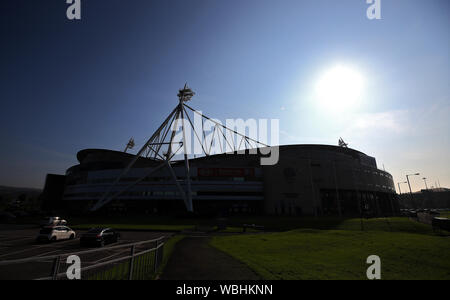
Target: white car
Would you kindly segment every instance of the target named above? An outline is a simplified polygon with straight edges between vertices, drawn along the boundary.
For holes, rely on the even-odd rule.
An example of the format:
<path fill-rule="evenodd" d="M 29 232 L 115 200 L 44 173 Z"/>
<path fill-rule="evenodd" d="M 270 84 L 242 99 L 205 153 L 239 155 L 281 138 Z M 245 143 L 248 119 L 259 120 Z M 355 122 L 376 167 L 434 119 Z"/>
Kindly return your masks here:
<path fill-rule="evenodd" d="M 67 223 L 67 221 L 58 217 L 47 217 L 43 219 L 40 224 L 42 226 L 63 225 L 66 225 Z"/>
<path fill-rule="evenodd" d="M 73 239 L 76 237 L 76 233 L 70 228 L 66 226 L 50 226 L 48 227 L 43 227 L 40 231 L 36 239 L 38 242 L 41 241 L 51 241 L 64 240 Z"/>

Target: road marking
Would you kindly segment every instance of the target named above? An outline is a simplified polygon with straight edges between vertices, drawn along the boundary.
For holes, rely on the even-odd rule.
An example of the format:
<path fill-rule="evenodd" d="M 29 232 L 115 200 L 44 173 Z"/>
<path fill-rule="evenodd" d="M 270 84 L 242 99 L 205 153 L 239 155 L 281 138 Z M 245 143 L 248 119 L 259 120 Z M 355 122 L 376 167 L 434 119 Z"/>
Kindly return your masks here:
<path fill-rule="evenodd" d="M 112 255 L 108 256 L 93 262 L 88 262 L 86 263 L 92 264 L 96 264 L 109 259 L 113 257 L 117 256 L 129 251 L 129 249 L 124 250 L 126 251 L 121 251 Z"/>
<path fill-rule="evenodd" d="M 65 252 L 60 253 L 60 255 L 69 254 L 74 251 L 68 252 L 64 251 L 69 249 L 57 249 L 55 250 L 50 251 L 43 253 L 42 253 L 38 255 L 35 256 L 37 257 L 41 257 L 46 256 L 52 253 L 63 251 Z"/>
<path fill-rule="evenodd" d="M 49 254 L 54 253 L 60 251 L 64 251 L 59 255 L 64 255 L 69 254 L 74 252 L 76 252 L 70 249 L 57 249 L 55 250 L 54 250 L 37 255 L 36 256 L 36 257 L 40 257 L 45 256 Z M 113 251 L 118 249 L 109 249 L 109 247 L 113 246 L 116 244 L 111 244 L 111 246 L 104 247 L 103 250 L 108 251 Z M 78 238 L 75 239 L 66 241 L 66 242 L 71 241 L 76 241 L 80 239 Z M 119 254 L 126 251 L 129 251 L 129 249 L 126 249 L 126 250 L 119 253 Z M 57 243 L 60 244 L 61 244 L 61 242 Z M 55 246 L 57 245 L 55 244 L 54 244 Z M 115 255 L 117 255 L 116 253 Z M 68 250 L 70 251 L 67 251 Z"/>
<path fill-rule="evenodd" d="M 34 247 L 30 248 L 24 249 L 13 252 L 8 253 L 0 255 L 0 257 L 10 256 L 13 255 L 25 252 L 43 248 L 48 248 L 53 246 L 53 247 L 58 245 L 67 244 L 65 243 L 76 241 L 74 240 L 66 240 L 68 241 L 64 241 L 56 242 L 51 244 L 43 245 L 31 245 Z"/>
<path fill-rule="evenodd" d="M 14 242 L 24 240 L 33 239 L 36 237 L 33 237 L 29 236 L 31 237 L 15 238 L 12 239 L 10 238 L 1 239 L 0 242 Z"/>

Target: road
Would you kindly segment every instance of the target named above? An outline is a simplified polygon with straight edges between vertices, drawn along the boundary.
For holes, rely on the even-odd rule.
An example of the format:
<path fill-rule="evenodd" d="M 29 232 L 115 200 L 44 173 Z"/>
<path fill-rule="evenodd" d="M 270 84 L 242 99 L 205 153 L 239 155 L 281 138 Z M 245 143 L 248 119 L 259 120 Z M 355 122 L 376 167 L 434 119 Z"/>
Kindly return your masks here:
<path fill-rule="evenodd" d="M 72 240 L 59 241 L 52 243 L 37 243 L 35 239 L 40 228 L 9 227 L 3 230 L 0 224 L 0 261 L 28 258 L 31 257 L 43 257 L 57 255 L 61 255 L 62 260 L 60 269 L 62 268 L 69 253 L 90 250 L 95 248 L 80 247 L 79 238 L 85 231 L 77 231 L 77 237 Z M 112 247 L 124 244 L 155 239 L 164 236 L 168 236 L 168 232 L 141 232 L 121 231 L 121 238 L 119 242 L 105 246 L 102 251 L 80 255 L 82 267 L 106 261 L 128 255 L 130 252 L 130 248 L 126 247 L 118 249 L 109 249 Z M 11 279 L 34 279 L 51 275 L 54 259 L 45 259 L 37 262 L 19 264 L 4 266 L 0 266 L 0 280 Z M 147 249 L 152 245 L 146 244 L 136 249 L 137 251 Z"/>

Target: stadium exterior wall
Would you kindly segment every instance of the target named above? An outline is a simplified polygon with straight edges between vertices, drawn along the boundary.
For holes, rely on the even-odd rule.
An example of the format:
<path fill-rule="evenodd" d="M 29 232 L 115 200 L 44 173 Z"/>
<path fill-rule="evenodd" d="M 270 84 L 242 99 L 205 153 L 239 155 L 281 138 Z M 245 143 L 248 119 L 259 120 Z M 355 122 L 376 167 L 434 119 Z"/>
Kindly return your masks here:
<path fill-rule="evenodd" d="M 374 158 L 352 149 L 326 145 L 289 145 L 280 147 L 279 162 L 273 166 L 260 166 L 259 155 L 244 154 L 223 154 L 190 159 L 192 186 L 194 209 L 201 213 L 215 213 L 223 215 L 238 214 L 313 215 L 390 215 L 398 213 L 399 208 L 392 177 L 389 173 L 378 169 Z M 134 156 L 123 152 L 97 149 L 85 149 L 76 154 L 80 164 L 67 169 L 63 200 L 71 210 L 82 210 L 99 199 Z M 104 208 L 111 211 L 136 211 L 159 214 L 168 214 L 183 211 L 184 205 L 168 171 L 162 169 L 119 196 Z M 118 191 L 142 176 L 159 163 L 148 159 L 140 158 L 136 164 L 112 191 Z M 176 175 L 181 179 L 185 178 L 183 162 L 176 162 L 173 166 Z"/>

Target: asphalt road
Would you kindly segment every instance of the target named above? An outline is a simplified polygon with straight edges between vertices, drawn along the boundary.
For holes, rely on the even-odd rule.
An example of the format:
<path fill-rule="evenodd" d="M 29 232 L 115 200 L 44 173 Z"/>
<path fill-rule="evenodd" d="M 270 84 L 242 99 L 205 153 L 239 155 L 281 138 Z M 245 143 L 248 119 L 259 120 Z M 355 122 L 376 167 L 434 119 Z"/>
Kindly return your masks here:
<path fill-rule="evenodd" d="M 2 229 L 0 224 L 0 261 L 28 258 L 31 257 L 43 257 L 57 255 L 61 255 L 61 262 L 60 269 L 64 271 L 65 260 L 70 253 L 95 249 L 95 247 L 89 248 L 80 246 L 79 237 L 86 231 L 76 231 L 77 237 L 72 240 L 59 241 L 52 243 L 37 243 L 35 240 L 40 228 L 23 228 L 21 225 L 15 228 L 10 226 Z M 80 255 L 81 262 L 83 267 L 121 257 L 129 255 L 130 251 L 129 247 L 117 249 L 109 249 L 112 247 L 119 245 L 142 241 L 150 240 L 169 235 L 167 232 L 138 232 L 120 231 L 121 237 L 119 242 L 105 246 L 98 252 Z M 49 276 L 52 270 L 54 259 L 45 259 L 36 262 L 10 265 L 6 266 L 0 266 L 0 280 L 11 279 L 32 279 Z M 136 252 L 150 248 L 152 245 L 146 244 L 136 248 Z"/>

